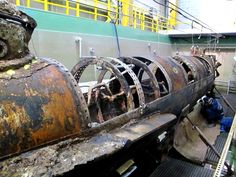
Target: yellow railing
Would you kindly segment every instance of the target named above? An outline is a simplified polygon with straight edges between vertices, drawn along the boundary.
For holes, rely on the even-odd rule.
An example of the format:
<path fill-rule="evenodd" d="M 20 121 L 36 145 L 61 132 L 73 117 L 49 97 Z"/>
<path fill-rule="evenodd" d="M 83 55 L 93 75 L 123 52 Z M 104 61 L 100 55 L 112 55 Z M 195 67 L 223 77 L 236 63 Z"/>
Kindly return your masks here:
<path fill-rule="evenodd" d="M 136 6 L 128 0 L 117 0 L 117 4 L 113 4 L 111 0 L 106 0 L 105 2 L 100 0 L 56 0 L 16 0 L 16 6 L 25 6 L 29 8 L 37 8 L 42 9 L 46 11 L 53 11 L 58 13 L 62 13 L 66 15 L 71 15 L 92 18 L 95 20 L 99 20 L 109 22 L 114 21 L 118 24 L 125 26 L 129 26 L 136 29 L 146 30 L 154 32 L 158 32 L 160 30 L 166 30 L 173 29 L 178 22 L 171 17 L 169 19 L 158 14 Z"/>

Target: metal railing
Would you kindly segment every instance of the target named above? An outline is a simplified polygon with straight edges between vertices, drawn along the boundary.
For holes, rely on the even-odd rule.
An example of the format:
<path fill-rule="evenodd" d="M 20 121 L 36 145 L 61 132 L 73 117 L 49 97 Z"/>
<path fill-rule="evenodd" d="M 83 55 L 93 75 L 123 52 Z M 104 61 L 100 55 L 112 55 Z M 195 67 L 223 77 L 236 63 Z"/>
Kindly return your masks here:
<path fill-rule="evenodd" d="M 137 29 L 146 30 L 154 32 L 158 32 L 160 30 L 166 30 L 173 29 L 178 22 L 173 17 L 167 18 L 158 14 L 157 10 L 153 11 L 147 10 L 134 5 L 125 0 L 117 0 L 116 3 L 110 0 L 105 1 L 97 0 L 91 0 L 87 1 L 83 0 L 16 0 L 15 2 L 17 6 L 24 6 L 30 8 L 36 8 L 41 9 L 47 11 L 51 11 L 64 14 L 69 15 L 80 17 L 79 16 L 90 18 L 101 21 L 110 22 L 114 22 L 119 25 L 133 27 L 131 28 Z"/>
<path fill-rule="evenodd" d="M 224 148 L 221 154 L 221 156 L 219 160 L 218 164 L 214 173 L 214 177 L 218 177 L 222 176 L 222 173 L 224 169 L 224 163 L 226 160 L 227 155 L 229 151 L 230 146 L 232 143 L 232 141 L 235 141 L 236 137 L 236 113 L 233 119 L 233 123 L 232 123 L 230 131 L 227 138 L 226 142 L 224 146 Z M 232 165 L 231 163 L 230 165 Z"/>

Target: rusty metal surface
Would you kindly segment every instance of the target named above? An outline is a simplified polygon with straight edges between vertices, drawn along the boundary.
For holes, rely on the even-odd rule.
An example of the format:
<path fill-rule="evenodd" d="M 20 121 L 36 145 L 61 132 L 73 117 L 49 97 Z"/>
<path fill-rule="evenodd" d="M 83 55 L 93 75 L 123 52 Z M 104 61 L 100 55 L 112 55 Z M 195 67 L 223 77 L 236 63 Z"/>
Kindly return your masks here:
<path fill-rule="evenodd" d="M 195 67 L 197 70 L 197 71 L 200 75 L 200 79 L 204 78 L 208 76 L 208 72 L 205 67 L 204 65 L 198 57 L 192 56 L 181 56 L 187 58 L 187 60 L 191 60 L 195 65 Z"/>
<path fill-rule="evenodd" d="M 138 123 L 140 121 L 148 115 L 154 112 L 161 112 L 172 113 L 178 115 L 183 107 L 189 104 L 193 105 L 198 98 L 205 94 L 208 89 L 210 89 L 214 79 L 213 75 L 212 75 L 203 81 L 197 81 L 184 87 L 180 90 L 176 91 L 147 104 L 143 107 L 138 108 L 115 117 L 102 123 L 95 127 L 86 129 L 78 136 L 77 134 L 78 140 L 71 140 L 79 143 L 67 143 L 68 140 L 61 143 L 63 148 L 59 150 L 59 155 L 55 154 L 55 151 L 50 149 L 51 146 L 30 152 L 14 158 L 3 161 L 0 165 L 3 170 L 0 172 L 3 174 L 19 174 L 21 175 L 26 173 L 30 176 L 36 176 L 42 174 L 46 174 L 51 177 L 54 174 L 61 174 L 74 168 L 74 165 L 84 163 L 97 157 L 101 157 L 101 156 L 114 153 L 114 146 L 111 151 L 109 149 L 117 137 L 118 136 L 110 138 L 108 137 L 105 138 L 108 145 L 108 151 L 106 147 L 101 149 L 102 146 L 94 146 L 89 143 L 86 145 L 83 144 L 88 142 L 82 139 L 89 136 L 94 136 L 98 133 L 105 130 L 107 131 L 111 131 L 116 128 L 120 127 L 129 121 Z M 147 124 L 145 135 L 151 132 L 153 126 L 148 126 Z M 83 148 L 84 155 L 81 153 L 77 156 L 75 152 L 82 152 L 76 148 L 80 148 L 81 146 L 86 148 Z M 137 136 L 133 137 L 134 139 L 140 136 L 142 130 L 135 132 Z M 122 142 L 120 145 L 120 139 L 119 137 L 117 147 L 121 148 L 123 147 Z M 125 129 L 129 128 L 130 124 L 129 123 Z M 127 134 L 128 137 L 132 139 L 132 136 Z M 95 150 L 89 149 L 90 147 L 97 149 Z M 25 172 L 25 166 L 28 166 L 27 170 Z M 12 168 L 8 168 L 10 163 Z M 124 141 L 123 136 L 122 140 L 124 143 L 127 139 Z M 54 147 L 58 147 L 58 144 L 53 146 Z M 89 154 L 87 152 L 85 149 L 89 150 Z M 53 163 L 56 161 L 59 163 L 57 164 Z M 101 151 L 103 149 L 102 153 L 97 153 Z M 36 155 L 32 155 L 32 153 L 36 153 Z M 75 161 L 73 161 L 73 157 L 75 157 Z M 69 163 L 69 167 L 65 165 Z M 155 121 L 159 121 L 156 118 Z M 64 144 L 68 144 L 68 145 L 64 146 Z M 83 159 L 80 162 L 79 159 Z M 172 101 L 175 100 L 176 102 Z"/>
<path fill-rule="evenodd" d="M 16 9 L 16 7 L 12 4 L 11 4 L 6 0 L 1 0 L 0 3 L 0 48 L 1 46 L 0 55 L 0 59 L 3 60 L 10 60 L 16 58 L 21 58 L 26 55 L 29 54 L 28 43 L 31 37 L 33 30 L 36 26 L 36 22 L 30 17 L 22 12 Z M 18 25 L 20 24 L 18 23 L 24 23 L 22 24 Z"/>
<path fill-rule="evenodd" d="M 11 176 L 35 176 L 33 177 L 42 176 L 48 176 L 61 175 L 66 172 L 72 170 L 75 166 L 87 163 L 95 159 L 102 158 L 105 156 L 110 155 L 121 149 L 128 143 L 138 141 L 141 137 L 154 132 L 167 129 L 170 125 L 174 125 L 176 120 L 176 116 L 169 114 L 155 114 L 139 122 L 130 122 L 120 129 L 116 129 L 108 133 L 102 133 L 95 136 L 82 142 L 79 138 L 75 139 L 71 139 L 60 143 L 36 150 L 29 152 L 23 154 L 19 156 L 5 161 L 0 163 L 0 176 L 10 177 Z M 130 136 L 131 133 L 134 136 Z"/>
<path fill-rule="evenodd" d="M 165 112 L 169 111 L 178 114 L 178 111 L 182 109 L 185 105 L 194 103 L 202 96 L 212 87 L 214 78 L 213 73 L 209 72 L 207 73 L 207 77 L 205 76 L 205 72 L 198 73 L 200 78 L 205 77 L 204 79 L 199 82 L 195 81 L 195 82 L 188 83 L 186 73 L 184 69 L 175 59 L 171 58 L 159 58 L 154 61 L 146 58 L 140 57 L 136 57 L 132 58 L 124 57 L 120 59 L 124 62 L 118 62 L 117 59 L 111 58 L 98 58 L 94 57 L 92 58 L 85 58 L 78 64 L 74 68 L 72 72 L 78 82 L 81 75 L 86 67 L 90 64 L 97 64 L 102 70 L 98 78 L 99 87 L 104 78 L 105 72 L 112 70 L 118 70 L 117 72 L 112 74 L 119 79 L 120 76 L 121 80 L 125 80 L 124 77 L 126 78 L 126 87 L 132 87 L 132 83 L 135 85 L 134 81 L 130 82 L 129 78 L 136 80 L 139 78 L 140 80 L 139 74 L 142 75 L 143 74 L 137 68 L 137 67 L 141 68 L 149 73 L 149 77 L 150 75 L 153 80 L 153 74 L 150 74 L 152 69 L 157 72 L 155 76 L 157 81 L 160 73 L 158 73 L 157 70 L 159 68 L 163 75 L 161 76 L 169 76 L 165 78 L 171 88 L 168 86 L 168 92 L 159 98 L 155 99 L 148 104 L 143 107 L 148 107 L 152 109 L 140 109 L 141 112 L 145 111 L 149 113 L 156 111 Z M 126 70 L 131 70 L 128 65 L 134 63 L 133 72 L 128 79 L 124 76 L 129 72 Z M 111 69 L 105 68 L 101 65 L 107 62 L 109 62 Z M 161 79 L 159 81 L 151 83 L 157 87 L 155 88 L 159 87 Z M 149 68 L 152 63 L 156 66 L 153 68 Z M 196 65 L 191 65 L 192 69 L 195 70 Z M 114 83 L 112 87 L 119 87 L 116 83 Z M 177 103 L 172 101 L 173 100 L 174 100 L 180 103 L 177 105 L 173 105 Z M 136 85 L 141 85 L 139 80 Z M 110 119 L 115 117 L 113 114 Z M 193 59 L 198 60 L 197 57 Z M 198 62 L 203 65 L 199 60 Z M 119 69 L 123 67 L 123 70 Z M 126 100 L 135 101 L 128 99 Z M 192 86 L 187 86 L 189 84 Z M 124 90 L 124 86 L 122 89 Z M 179 95 L 176 93 L 180 93 Z M 185 100 L 182 99 L 185 98 Z"/>
<path fill-rule="evenodd" d="M 83 94 L 77 82 L 73 76 L 64 65 L 63 65 L 54 59 L 48 58 L 41 58 L 41 60 L 45 61 L 51 64 L 56 66 L 54 67 L 58 67 L 56 68 L 61 71 L 68 82 L 68 83 L 66 84 L 71 85 L 72 91 L 72 93 L 75 93 L 74 99 L 76 103 L 78 112 L 79 112 L 81 121 L 82 125 L 81 123 L 83 129 L 88 128 L 88 124 L 91 123 L 91 118 L 88 109 L 87 105 L 83 96 Z"/>
<path fill-rule="evenodd" d="M 124 69 L 123 73 L 124 72 L 126 72 L 129 76 L 129 77 L 125 77 L 125 79 L 128 83 L 130 87 L 131 87 L 133 84 L 135 88 L 135 92 L 138 96 L 138 104 L 135 105 L 141 106 L 145 104 L 145 99 L 144 95 L 143 90 L 139 81 L 139 80 L 135 74 L 129 66 L 124 63 L 120 60 L 115 58 L 108 57 L 104 57 L 104 60 L 110 61 L 114 66 L 119 67 Z M 99 83 L 102 77 L 103 78 L 106 73 L 106 71 L 104 71 L 100 74 L 99 79 Z M 131 78 L 132 81 L 130 82 L 128 82 L 129 78 Z"/>
<path fill-rule="evenodd" d="M 124 63 L 129 64 L 133 64 L 136 66 L 133 69 L 133 70 L 138 78 L 139 78 L 140 83 L 142 83 L 143 76 L 144 72 L 148 75 L 149 83 L 151 87 L 154 94 L 154 99 L 156 99 L 160 97 L 160 91 L 159 87 L 158 82 L 155 76 L 148 67 L 146 63 L 138 60 L 139 59 L 127 57 L 122 57 L 120 58 Z M 146 101 L 147 103 L 147 100 Z"/>
<path fill-rule="evenodd" d="M 169 112 L 173 113 L 177 115 L 179 114 L 181 109 L 186 105 L 195 101 L 199 98 L 199 96 L 204 94 L 208 89 L 209 86 L 209 89 L 212 82 L 214 78 L 210 77 L 207 82 L 203 83 L 204 82 L 197 82 L 193 84 L 188 86 L 184 89 L 179 91 L 174 94 L 169 94 L 168 96 L 162 97 L 159 101 L 155 100 L 154 102 L 150 103 L 144 108 L 143 112 L 146 114 L 157 111 L 164 112 Z M 107 130 L 111 130 L 116 127 L 120 126 L 128 121 L 132 119 L 138 118 L 141 116 L 140 111 L 141 108 L 137 109 L 136 109 L 132 112 L 127 113 L 119 116 L 104 123 L 99 127 L 93 128 L 95 129 L 88 130 L 88 134 L 92 135 L 100 131 L 105 129 Z M 180 100 L 184 97 L 187 99 L 180 102 L 181 104 L 176 105 L 172 100 Z M 198 88 L 198 87 L 202 88 L 195 93 L 198 93 L 198 95 L 193 94 L 194 90 L 193 89 L 194 87 Z"/>
<path fill-rule="evenodd" d="M 82 94 L 75 80 L 68 70 L 63 66 L 55 61 L 48 59 L 38 59 L 29 53 L 28 44 L 32 33 L 37 24 L 32 18 L 20 11 L 14 6 L 7 1 L 1 0 L 0 3 L 0 91 L 0 159 L 50 143 L 59 141 L 66 137 L 76 134 L 81 134 L 81 131 L 88 126 L 89 113 Z"/>
<path fill-rule="evenodd" d="M 4 0 L 0 0 L 0 110 L 0 160 L 0 175 L 33 176 L 62 174 L 72 169 L 76 165 L 85 163 L 95 158 L 114 153 L 118 149 L 123 148 L 126 141 L 138 139 L 151 133 L 155 128 L 160 129 L 164 126 L 171 128 L 172 124 L 168 124 L 169 118 L 153 117 L 153 121 L 148 121 L 142 126 L 142 120 L 156 113 L 171 113 L 178 116 L 183 108 L 189 104 L 191 108 L 198 99 L 211 89 L 214 81 L 214 72 L 209 72 L 209 66 L 204 58 L 181 56 L 175 57 L 176 61 L 171 58 L 157 58 L 156 60 L 140 57 L 118 59 L 109 57 L 84 57 L 72 70 L 73 75 L 62 65 L 55 60 L 49 59 L 38 59 L 31 55 L 28 48 L 28 43 L 36 24 L 32 18 L 21 12 Z M 100 73 L 96 83 L 88 88 L 87 93 L 82 93 L 79 87 L 80 79 L 86 68 L 91 65 L 96 65 Z M 128 133 L 116 135 L 107 133 L 103 135 L 97 135 L 102 131 L 108 132 L 121 127 L 125 130 L 133 131 L 133 136 Z M 154 97 L 151 101 L 146 99 L 143 88 L 150 86 L 154 92 Z M 182 63 L 186 63 L 194 75 L 194 79 L 189 83 L 186 76 L 188 71 L 184 69 Z M 8 157 L 14 154 L 35 149 L 39 149 L 25 153 L 13 158 Z M 142 76 L 146 73 L 151 82 L 142 82 Z M 105 80 L 105 73 L 111 73 L 111 77 Z M 134 128 L 129 127 L 134 123 L 140 124 Z M 53 142 L 55 145 L 41 148 Z M 172 121 L 176 116 L 170 116 Z M 9 158 L 3 161 L 3 157 Z M 210 67 L 214 69 L 210 62 Z M 141 68 L 136 72 L 136 68 Z"/>
<path fill-rule="evenodd" d="M 183 66 L 186 71 L 187 74 L 188 70 L 187 70 L 188 68 L 191 72 L 193 76 L 194 81 L 199 80 L 200 78 L 200 73 L 198 73 L 198 72 L 195 65 L 192 61 L 193 60 L 190 60 L 183 58 L 180 56 L 174 56 L 176 57 L 172 57 Z"/>
<path fill-rule="evenodd" d="M 162 97 L 147 104 L 145 109 L 144 114 L 155 110 L 155 111 L 159 111 L 162 113 L 172 113 L 178 116 L 183 108 L 190 103 L 190 107 L 193 107 L 197 100 L 207 93 L 207 91 L 211 89 L 214 83 L 214 75 L 212 75 L 204 79 L 204 81 L 197 81 L 193 83 L 189 84 L 183 88 L 179 90 L 169 94 L 166 96 Z"/>
<path fill-rule="evenodd" d="M 178 90 L 186 86 L 188 82 L 187 80 L 187 76 L 181 65 L 180 65 L 171 58 L 165 58 L 157 57 L 155 60 L 162 66 L 168 75 L 171 81 L 172 85 L 172 86 L 171 90 L 174 91 Z"/>
<path fill-rule="evenodd" d="M 87 116 L 81 111 L 82 109 L 76 91 L 73 84 L 67 74 L 63 72 L 56 66 L 50 63 L 40 60 L 34 60 L 34 62 L 24 67 L 14 70 L 14 74 L 11 75 L 7 72 L 0 73 L 0 118 L 1 116 L 0 125 L 1 132 L 0 135 L 0 155 L 1 157 L 30 149 L 48 142 L 58 140 L 68 135 L 76 133 L 80 134 L 82 123 L 82 118 Z"/>
<path fill-rule="evenodd" d="M 90 112 L 96 112 L 94 116 L 97 117 L 92 120 L 96 121 L 96 120 L 100 123 L 111 118 L 112 117 L 117 116 L 122 113 L 126 112 L 133 109 L 134 108 L 133 97 L 131 90 L 125 78 L 119 70 L 113 65 L 109 62 L 103 59 L 94 57 L 90 58 L 86 57 L 87 58 L 82 58 L 80 62 L 72 68 L 72 73 L 78 83 L 79 83 L 81 77 L 85 69 L 90 65 L 97 65 L 97 66 L 102 68 L 102 73 L 105 73 L 104 74 L 100 74 L 96 83 L 100 85 L 98 87 L 108 85 L 109 84 L 103 83 L 103 78 L 105 74 L 108 71 L 115 75 L 120 84 L 121 88 L 118 93 L 114 93 L 118 96 L 111 99 L 106 99 L 106 101 L 105 106 L 102 106 L 102 105 L 98 103 L 101 99 L 98 97 L 101 96 L 102 90 L 98 88 L 95 86 L 91 88 L 91 92 L 88 92 L 87 101 L 89 107 L 91 101 L 89 101 L 90 97 L 93 97 L 94 102 L 98 111 L 94 110 L 94 108 L 90 108 Z M 117 106 L 113 104 L 116 100 L 119 107 L 114 108 L 118 109 L 113 112 L 110 107 L 112 105 Z M 106 91 L 108 90 L 109 94 L 111 94 L 111 91 L 110 91 L 108 86 L 107 86 Z M 121 108 L 122 108 L 121 111 L 117 111 Z M 107 98 L 111 98 L 112 95 L 108 95 L 111 96 Z M 93 89 L 97 90 L 93 92 Z M 107 106 L 108 104 L 109 108 L 107 108 L 106 104 Z M 126 99 L 126 101 L 124 97 L 128 98 Z M 104 94 L 103 97 L 104 99 Z"/>
<path fill-rule="evenodd" d="M 70 139 L 66 141 L 50 146 L 45 147 L 38 150 L 33 151 L 25 153 L 19 156 L 5 161 L 0 163 L 0 176 L 9 177 L 13 176 L 18 177 L 26 176 L 39 177 L 43 176 L 47 177 L 60 175 L 73 169 L 77 165 L 85 164 L 88 162 L 100 157 L 105 156 L 108 154 L 111 154 L 124 147 L 128 139 L 117 137 L 111 134 L 103 133 L 104 134 L 99 134 L 88 140 L 81 143 L 77 143 L 81 141 L 80 139 Z"/>
<path fill-rule="evenodd" d="M 155 66 L 152 69 L 152 71 L 155 75 L 159 85 L 159 87 L 164 84 L 166 88 L 166 93 L 160 95 L 163 96 L 171 92 L 172 92 L 172 83 L 170 78 L 168 74 L 163 66 L 159 64 L 156 60 L 152 60 L 147 58 L 141 57 L 135 57 L 137 56 L 133 57 L 139 60 L 148 64 L 149 65 L 153 64 Z M 163 92 L 162 90 L 159 91 Z"/>
<path fill-rule="evenodd" d="M 173 122 L 171 121 L 176 121 L 176 116 L 172 114 L 156 114 L 152 115 L 147 119 L 142 120 L 138 123 L 134 125 L 122 128 L 123 129 L 115 130 L 113 134 L 121 138 L 127 138 L 128 140 L 135 141 L 142 138 L 142 137 L 152 133 L 153 132 L 157 129 L 161 129 L 161 127 L 166 127 L 168 123 Z"/>
<path fill-rule="evenodd" d="M 206 75 L 209 75 L 210 73 L 214 73 L 214 63 L 212 59 L 213 58 L 211 58 L 207 56 L 205 56 L 205 58 L 201 56 L 194 56 L 199 59 L 200 62 L 202 62 L 204 70 L 205 70 Z"/>
<path fill-rule="evenodd" d="M 204 58 L 205 59 L 208 61 L 212 72 L 213 73 L 215 74 L 215 70 L 218 68 L 215 67 L 216 61 L 216 56 L 214 55 L 205 55 Z"/>
<path fill-rule="evenodd" d="M 199 80 L 208 76 L 212 73 L 213 67 L 208 60 L 204 58 L 199 56 L 200 57 L 194 56 L 176 56 L 173 58 L 181 64 L 181 65 L 185 65 L 190 69 L 192 74 L 193 74 L 193 79 L 195 80 Z M 187 70 L 186 72 L 188 72 Z"/>

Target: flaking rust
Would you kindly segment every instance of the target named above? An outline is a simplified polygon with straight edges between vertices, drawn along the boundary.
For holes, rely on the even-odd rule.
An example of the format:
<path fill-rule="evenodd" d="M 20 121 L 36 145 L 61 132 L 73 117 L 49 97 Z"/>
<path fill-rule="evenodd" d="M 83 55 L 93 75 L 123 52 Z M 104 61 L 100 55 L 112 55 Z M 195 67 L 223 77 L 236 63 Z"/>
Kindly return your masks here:
<path fill-rule="evenodd" d="M 127 139 L 114 136 L 109 134 L 103 133 L 95 136 L 89 140 L 81 142 L 82 140 L 77 138 L 70 140 L 65 141 L 54 145 L 45 147 L 38 150 L 32 151 L 26 153 L 22 156 L 18 156 L 11 159 L 12 160 L 7 160 L 0 164 L 0 176 L 44 176 L 52 176 L 62 174 L 71 170 L 77 165 L 81 165 L 93 160 L 99 157 L 116 152 L 119 149 L 124 147 L 127 141 Z M 102 148 L 98 148 L 98 144 L 102 144 Z"/>
<path fill-rule="evenodd" d="M 1 15 L 0 22 L 0 91 L 0 103 L 1 107 L 0 116 L 0 156 L 2 157 L 28 150 L 52 141 L 56 141 L 66 136 L 73 134 L 79 134 L 84 127 L 81 117 L 88 117 L 87 111 L 86 107 L 82 105 L 83 101 L 83 97 L 79 96 L 80 92 L 77 91 L 75 82 L 70 74 L 64 67 L 59 65 L 51 60 L 42 59 L 38 59 L 28 52 L 28 43 L 36 23 L 33 19 L 20 11 L 6 1 L 0 0 L 0 11 Z"/>

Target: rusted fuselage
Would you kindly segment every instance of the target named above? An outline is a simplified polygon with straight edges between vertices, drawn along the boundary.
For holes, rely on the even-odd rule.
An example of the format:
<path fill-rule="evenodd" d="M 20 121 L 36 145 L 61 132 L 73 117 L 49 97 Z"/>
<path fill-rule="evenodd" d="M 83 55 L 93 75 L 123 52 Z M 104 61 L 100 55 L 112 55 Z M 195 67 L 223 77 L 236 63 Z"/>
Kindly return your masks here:
<path fill-rule="evenodd" d="M 199 98 L 205 94 L 212 88 L 214 81 L 214 71 L 209 67 L 203 74 L 199 73 L 197 77 L 190 81 L 187 80 L 188 71 L 182 67 L 181 62 L 172 58 L 152 60 L 143 58 L 116 59 L 110 58 L 95 58 L 83 59 L 77 64 L 72 72 L 77 82 L 73 79 L 68 71 L 59 64 L 51 60 L 32 60 L 32 62 L 24 66 L 14 70 L 14 74 L 8 71 L 2 72 L 0 76 L 1 92 L 1 120 L 0 125 L 2 130 L 0 151 L 2 157 L 29 150 L 33 148 L 74 136 L 85 138 L 104 130 L 108 131 L 121 126 L 133 119 L 138 121 L 147 116 L 156 112 L 165 113 L 171 113 L 178 116 L 183 108 L 189 104 L 193 106 Z M 95 85 L 91 85 L 87 92 L 82 93 L 78 87 L 79 78 L 85 68 L 92 64 L 96 64 L 101 72 L 98 81 Z M 103 77 L 105 72 L 111 72 L 110 78 L 104 79 Z M 199 60 L 195 56 L 191 60 Z M 135 65 L 131 60 L 138 61 Z M 133 63 L 133 68 L 127 65 Z M 150 64 L 145 64 L 148 60 Z M 79 75 L 76 71 L 81 71 Z"/>
<path fill-rule="evenodd" d="M 123 57 L 119 58 L 103 57 L 87 57 L 81 58 L 79 63 L 70 72 L 59 63 L 51 59 L 37 59 L 29 53 L 28 42 L 36 25 L 34 20 L 16 9 L 4 0 L 0 0 L 0 30 L 0 49 L 0 92 L 0 168 L 5 167 L 0 174 L 23 175 L 24 170 L 41 164 L 36 160 L 39 155 L 31 158 L 28 163 L 24 163 L 24 152 L 39 154 L 43 157 L 39 159 L 54 159 L 55 163 L 64 162 L 65 156 L 53 158 L 55 154 L 51 153 L 40 154 L 41 150 L 41 147 L 52 145 L 53 152 L 58 150 L 63 154 L 59 147 L 67 146 L 70 150 L 69 138 L 73 138 L 73 145 L 80 148 L 82 143 L 101 132 L 108 132 L 116 130 L 115 135 L 107 139 L 110 142 L 120 136 L 125 127 L 135 124 L 138 128 L 143 121 L 151 117 L 147 122 L 156 123 L 149 128 L 146 124 L 145 130 L 133 128 L 139 136 L 134 136 L 130 134 L 122 134 L 121 140 L 118 147 L 109 146 L 109 151 L 102 151 L 104 141 L 99 141 L 93 147 L 96 151 L 88 153 L 89 145 L 85 147 L 87 155 L 81 156 L 84 152 L 75 150 L 69 158 L 78 157 L 73 163 L 74 166 L 113 152 L 123 147 L 128 140 L 140 139 L 154 131 L 164 130 L 173 127 L 176 122 L 176 118 L 184 107 L 188 105 L 193 106 L 199 98 L 211 90 L 214 83 L 215 73 L 214 62 L 212 58 L 207 56 L 181 56 L 151 59 L 142 57 Z M 96 80 L 90 83 L 81 83 L 82 76 L 90 66 L 96 66 Z M 8 35 L 7 29 L 14 32 L 18 31 L 20 35 Z M 56 169 L 55 175 L 63 171 Z M 9 164 L 13 164 L 14 168 L 8 168 Z M 18 157 L 9 157 L 18 154 Z M 102 153 L 96 153 L 101 149 Z M 81 92 L 82 84 L 84 88 Z"/>
<path fill-rule="evenodd" d="M 87 92 L 83 92 L 86 103 L 90 99 L 90 104 L 88 107 L 91 119 L 82 120 L 83 116 L 78 119 L 72 119 L 73 125 L 69 132 L 63 126 L 67 124 L 60 124 L 59 129 L 64 133 L 60 136 L 65 138 L 65 133 L 68 132 L 67 138 L 72 137 L 78 137 L 73 140 L 66 140 L 56 143 L 61 138 L 55 137 L 53 140 L 55 144 L 32 151 L 24 153 L 18 156 L 7 159 L 0 162 L 0 167 L 4 167 L 0 174 L 21 175 L 25 174 L 25 169 L 34 176 L 41 175 L 40 170 L 35 169 L 48 169 L 46 174 L 59 175 L 71 170 L 76 166 L 87 163 L 89 161 L 112 154 L 125 147 L 126 143 L 135 142 L 154 132 L 160 133 L 164 131 L 169 132 L 175 125 L 177 121 L 176 117 L 180 114 L 182 109 L 189 104 L 192 108 L 197 100 L 212 88 L 214 81 L 214 73 L 210 68 L 208 76 L 189 81 L 187 81 L 187 73 L 180 63 L 176 62 L 173 58 L 168 58 L 167 60 L 171 59 L 177 71 L 167 79 L 164 74 L 160 73 L 164 71 L 165 66 L 161 67 L 160 72 L 156 68 L 158 60 L 155 60 L 155 66 L 153 60 L 145 59 L 151 63 L 143 65 L 158 72 L 159 79 L 156 73 L 151 72 L 146 75 L 137 70 L 141 70 L 143 58 L 129 71 L 130 74 L 135 73 L 139 73 L 128 77 L 121 66 L 116 66 L 107 65 L 107 62 L 103 65 L 104 58 L 99 59 L 94 57 L 90 59 L 87 58 L 81 61 L 75 68 L 79 68 L 82 61 L 84 67 L 90 65 L 85 65 L 86 62 L 98 65 L 99 70 L 103 71 L 112 72 L 112 68 L 116 68 L 116 72 L 112 73 L 111 77 L 103 81 L 99 76 L 100 80 L 96 85 L 91 85 Z M 172 83 L 178 73 L 185 75 L 182 82 L 183 86 L 175 90 L 170 88 L 175 88 Z M 104 101 L 112 104 L 113 110 L 123 102 L 123 112 L 110 112 L 105 105 Z M 136 94 L 136 89 L 131 79 L 136 79 L 135 77 L 140 78 L 135 81 L 143 89 L 138 91 L 143 93 Z M 43 143 L 34 144 L 29 148 L 34 148 L 49 142 L 42 136 Z M 70 111 L 71 106 L 65 110 L 60 106 L 59 107 L 63 112 L 66 111 L 63 115 L 68 115 Z M 47 123 L 42 124 L 45 133 L 50 131 Z M 55 122 L 57 122 L 59 116 L 49 109 L 48 111 L 55 116 Z M 165 86 L 167 91 L 160 91 L 160 87 L 164 84 L 170 84 Z M 119 82 L 113 80 L 113 78 L 119 80 L 121 75 L 124 83 L 118 84 Z M 140 104 L 141 100 L 136 97 L 144 95 L 144 103 Z M 127 101 L 133 101 L 133 107 L 129 107 Z M 85 125 L 83 129 L 79 125 L 77 130 L 74 124 L 81 125 Z M 172 139 L 171 134 L 167 133 L 167 139 Z M 73 73 L 78 82 L 79 75 Z M 41 106 L 47 105 L 50 102 L 44 102 Z M 129 91 L 123 91 L 123 87 L 131 90 Z M 61 99 L 56 102 L 65 104 Z M 8 168 L 12 163 L 15 168 Z M 149 77 L 156 80 L 151 84 L 148 83 L 153 81 Z M 124 92 L 132 94 L 132 96 L 122 93 Z M 158 83 L 155 88 L 152 84 Z M 121 60 L 119 62 L 123 61 L 122 66 L 126 60 Z M 69 157 L 70 165 L 67 166 Z M 114 78 L 114 74 L 120 74 Z M 114 91 L 114 87 L 120 87 Z M 170 116 L 164 113 L 172 113 Z M 58 130 L 55 126 L 52 130 Z M 56 91 L 55 85 L 51 84 Z M 111 96 L 113 100 L 107 99 Z M 103 131 L 107 133 L 98 134 Z M 143 76 L 137 77 L 141 73 Z M 66 85 L 61 85 L 56 82 L 61 87 Z M 61 90 L 62 97 L 64 91 Z M 133 100 L 128 100 L 130 96 Z M 20 150 L 30 150 L 21 148 Z M 84 137 L 88 140 L 83 141 Z M 127 62 L 128 66 L 131 61 Z M 76 97 L 75 93 L 72 97 Z M 158 63 L 159 67 L 162 64 Z M 105 90 L 110 88 L 110 91 Z M 11 101 L 16 103 L 16 100 Z M 191 57 L 195 60 L 197 58 Z M 80 69 L 81 72 L 85 71 Z M 82 119 L 80 123 L 79 119 Z"/>
<path fill-rule="evenodd" d="M 178 56 L 174 57 L 163 58 L 159 57 L 154 60 L 142 57 L 123 57 L 118 59 L 107 57 L 90 57 L 82 58 L 80 62 L 72 69 L 72 73 L 79 85 L 80 84 L 80 80 L 87 67 L 96 65 L 98 78 L 92 85 L 87 84 L 88 89 L 83 93 L 88 104 L 92 122 L 102 123 L 115 117 L 135 109 L 139 108 L 141 112 L 140 116 L 146 111 L 146 107 L 149 107 L 149 113 L 158 111 L 163 112 L 169 112 L 178 115 L 182 108 L 188 104 L 193 104 L 210 89 L 212 88 L 214 80 L 214 69 L 211 65 L 213 58 L 207 56 L 203 57 L 195 56 Z M 86 87 L 84 83 L 82 87 Z M 182 92 L 183 90 L 183 94 L 178 94 Z M 108 76 L 105 78 L 106 73 Z M 167 100 L 163 102 L 162 100 Z"/>

